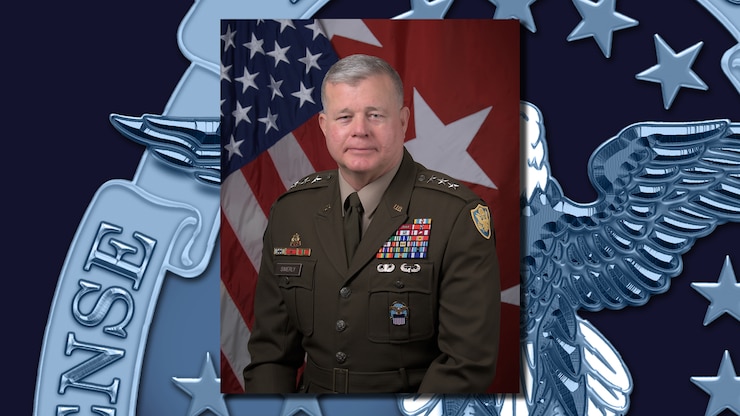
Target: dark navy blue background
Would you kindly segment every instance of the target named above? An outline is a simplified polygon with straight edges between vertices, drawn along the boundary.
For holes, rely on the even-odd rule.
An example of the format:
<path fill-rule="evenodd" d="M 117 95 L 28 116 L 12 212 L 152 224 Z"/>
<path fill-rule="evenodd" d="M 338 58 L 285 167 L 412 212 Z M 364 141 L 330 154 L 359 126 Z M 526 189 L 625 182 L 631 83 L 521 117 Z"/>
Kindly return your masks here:
<path fill-rule="evenodd" d="M 177 27 L 193 3 L 186 1 L 152 2 L 136 0 L 114 5 L 107 3 L 78 5 L 50 3 L 24 13 L 11 25 L 3 26 L 5 93 L 5 161 L 11 164 L 5 171 L 5 241 L 6 286 L 3 319 L 6 372 L 16 394 L 6 396 L 4 414 L 26 414 L 32 406 L 38 360 L 45 326 L 59 274 L 77 227 L 95 191 L 109 179 L 131 179 L 144 149 L 116 133 L 107 120 L 110 113 L 133 115 L 161 112 L 189 63 L 179 52 L 176 41 Z M 721 55 L 737 42 L 697 1 L 618 0 L 617 11 L 639 21 L 638 26 L 614 33 L 611 58 L 606 59 L 592 38 L 569 42 L 565 40 L 581 19 L 576 9 L 569 1 L 539 0 L 531 8 L 538 31 L 533 34 L 522 27 L 522 98 L 537 105 L 544 114 L 552 173 L 560 182 L 566 195 L 582 203 L 596 197 L 586 175 L 589 155 L 600 143 L 637 121 L 684 121 L 725 118 L 740 122 L 740 96 L 719 68 Z M 631 371 L 635 385 L 629 415 L 677 414 L 699 415 L 705 412 L 709 396 L 689 381 L 690 376 L 716 376 L 723 350 L 729 349 L 740 373 L 740 323 L 725 314 L 707 327 L 701 325 L 709 302 L 688 286 L 693 281 L 716 282 L 725 255 L 730 254 L 740 272 L 739 225 L 725 225 L 698 243 L 684 259 L 684 271 L 666 294 L 654 297 L 645 307 L 580 315 L 594 323 L 616 347 Z M 664 108 L 659 84 L 635 80 L 636 74 L 656 64 L 653 35 L 658 33 L 677 53 L 701 41 L 705 42 L 692 69 L 710 86 L 708 91 L 682 88 L 668 112 Z M 373 1 L 332 0 L 316 17 L 392 17 L 410 9 L 408 1 L 389 0 Z M 495 6 L 484 0 L 456 0 L 447 15 L 452 18 L 492 18 Z"/>

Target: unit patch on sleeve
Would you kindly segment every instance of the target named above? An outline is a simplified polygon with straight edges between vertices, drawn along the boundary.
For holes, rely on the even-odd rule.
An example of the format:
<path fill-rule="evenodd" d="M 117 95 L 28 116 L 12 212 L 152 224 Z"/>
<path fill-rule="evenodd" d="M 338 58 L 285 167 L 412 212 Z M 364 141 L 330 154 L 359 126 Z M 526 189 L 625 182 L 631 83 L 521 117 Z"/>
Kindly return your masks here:
<path fill-rule="evenodd" d="M 490 239 L 491 235 L 491 218 L 490 213 L 488 207 L 478 204 L 475 208 L 470 211 L 473 222 L 480 234 L 486 239 Z"/>

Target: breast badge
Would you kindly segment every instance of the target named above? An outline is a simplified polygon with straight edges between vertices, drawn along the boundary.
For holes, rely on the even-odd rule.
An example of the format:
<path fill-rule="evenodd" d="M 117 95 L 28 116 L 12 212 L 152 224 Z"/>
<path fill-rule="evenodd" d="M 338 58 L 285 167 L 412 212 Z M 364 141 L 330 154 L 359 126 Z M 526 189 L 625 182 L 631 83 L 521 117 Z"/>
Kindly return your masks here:
<path fill-rule="evenodd" d="M 302 244 L 299 233 L 294 233 L 290 240 L 290 248 L 273 248 L 273 255 L 278 256 L 311 256 L 311 248 L 299 248 Z"/>
<path fill-rule="evenodd" d="M 410 265 L 406 264 L 408 263 L 404 263 L 400 266 L 400 270 L 406 273 L 416 273 L 420 271 L 421 271 L 421 266 L 417 263 Z"/>
<path fill-rule="evenodd" d="M 390 306 L 389 310 L 390 314 L 390 318 L 393 324 L 398 326 L 406 324 L 409 313 L 409 309 L 404 303 L 399 301 L 394 301 Z"/>
<path fill-rule="evenodd" d="M 488 207 L 478 204 L 477 207 L 471 210 L 471 216 L 474 224 L 481 235 L 486 239 L 490 239 L 491 235 L 491 218 L 490 213 Z"/>

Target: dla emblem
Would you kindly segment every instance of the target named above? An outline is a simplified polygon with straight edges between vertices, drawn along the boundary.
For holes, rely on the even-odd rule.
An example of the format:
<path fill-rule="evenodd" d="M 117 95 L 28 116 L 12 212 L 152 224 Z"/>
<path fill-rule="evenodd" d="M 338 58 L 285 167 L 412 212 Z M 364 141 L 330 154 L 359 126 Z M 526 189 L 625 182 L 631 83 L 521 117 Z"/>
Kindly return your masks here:
<path fill-rule="evenodd" d="M 393 324 L 398 326 L 405 325 L 409 312 L 408 307 L 402 302 L 398 301 L 394 301 L 391 305 L 389 309 L 390 313 L 390 317 Z"/>
<path fill-rule="evenodd" d="M 491 219 L 490 212 L 487 206 L 479 204 L 475 208 L 470 211 L 472 219 L 477 229 L 482 236 L 487 239 L 490 239 L 491 235 Z"/>

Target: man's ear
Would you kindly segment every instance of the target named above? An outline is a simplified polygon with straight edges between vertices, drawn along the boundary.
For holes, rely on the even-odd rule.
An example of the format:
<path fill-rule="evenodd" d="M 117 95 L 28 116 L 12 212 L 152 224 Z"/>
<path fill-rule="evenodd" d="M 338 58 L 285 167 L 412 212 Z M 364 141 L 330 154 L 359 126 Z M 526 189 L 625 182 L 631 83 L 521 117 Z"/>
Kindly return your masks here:
<path fill-rule="evenodd" d="M 324 135 L 326 135 L 327 127 L 326 122 L 327 124 L 327 118 L 326 114 L 323 111 L 318 113 L 318 118 L 319 125 Z"/>
<path fill-rule="evenodd" d="M 408 125 L 408 124 L 410 117 L 410 109 L 406 106 L 404 106 L 400 111 L 400 116 L 402 125 L 402 129 L 404 133 L 406 132 Z"/>

